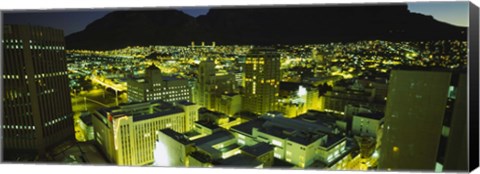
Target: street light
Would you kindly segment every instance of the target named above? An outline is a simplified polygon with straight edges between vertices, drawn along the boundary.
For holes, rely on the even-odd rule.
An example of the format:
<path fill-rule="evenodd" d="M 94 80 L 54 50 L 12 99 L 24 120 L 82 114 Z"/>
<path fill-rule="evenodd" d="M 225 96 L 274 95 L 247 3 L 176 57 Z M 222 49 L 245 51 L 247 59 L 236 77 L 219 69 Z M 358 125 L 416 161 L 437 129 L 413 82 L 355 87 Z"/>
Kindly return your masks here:
<path fill-rule="evenodd" d="M 84 98 L 84 103 L 85 111 L 87 111 L 86 99 L 87 99 L 85 95 Z"/>

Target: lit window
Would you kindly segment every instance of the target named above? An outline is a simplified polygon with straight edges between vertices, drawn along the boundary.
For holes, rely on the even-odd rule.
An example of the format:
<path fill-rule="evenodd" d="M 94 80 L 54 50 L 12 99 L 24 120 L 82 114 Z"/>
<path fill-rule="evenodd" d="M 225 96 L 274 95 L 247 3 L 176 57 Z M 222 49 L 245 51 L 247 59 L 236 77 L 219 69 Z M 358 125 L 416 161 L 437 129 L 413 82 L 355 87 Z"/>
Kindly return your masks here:
<path fill-rule="evenodd" d="M 393 152 L 399 152 L 399 148 L 396 146 L 393 147 Z"/>
<path fill-rule="evenodd" d="M 282 146 L 282 142 L 276 140 L 272 140 L 272 144 L 278 146 L 282 147 L 280 146 Z"/>

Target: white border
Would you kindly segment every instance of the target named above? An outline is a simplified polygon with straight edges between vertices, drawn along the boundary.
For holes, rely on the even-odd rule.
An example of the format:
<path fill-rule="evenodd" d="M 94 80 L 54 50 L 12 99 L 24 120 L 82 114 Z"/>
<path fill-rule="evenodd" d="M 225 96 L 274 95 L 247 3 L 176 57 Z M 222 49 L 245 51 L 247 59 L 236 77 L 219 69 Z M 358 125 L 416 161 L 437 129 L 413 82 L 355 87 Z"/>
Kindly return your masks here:
<path fill-rule="evenodd" d="M 274 4 L 278 5 L 297 4 L 336 4 L 363 3 L 385 3 L 408 2 L 429 2 L 426 0 L 405 0 L 401 1 L 397 0 L 338 0 L 331 1 L 325 0 L 244 0 L 239 1 L 229 0 L 203 0 L 199 1 L 191 0 L 178 0 L 172 1 L 150 0 L 132 0 L 128 1 L 124 0 L 40 0 L 0 0 L 0 11 L 39 9 L 43 10 L 52 9 L 81 9 L 104 8 L 116 8 L 175 7 L 210 6 L 257 5 L 269 5 Z M 3 173 L 44 173 L 48 172 L 49 174 L 62 173 L 74 174 L 78 173 L 85 174 L 92 172 L 97 173 L 113 173 L 117 174 L 152 173 L 160 174 L 169 173 L 178 173 L 213 174 L 218 173 L 237 174 L 249 172 L 263 174 L 294 174 L 298 173 L 305 174 L 332 173 L 345 172 L 345 171 L 304 170 L 285 170 L 271 169 L 267 170 L 263 169 L 258 170 L 252 169 L 202 169 L 180 168 L 137 167 L 97 166 L 80 166 L 58 165 L 37 165 L 15 164 L 0 164 L 0 170 Z M 480 0 L 472 0 L 472 2 L 478 6 Z M 378 173 L 402 173 L 400 172 L 375 172 Z M 476 169 L 474 173 L 480 173 L 480 169 Z M 407 173 L 426 173 L 424 172 L 404 172 Z M 435 2 L 447 1 L 449 0 L 435 0 Z M 346 172 L 347 173 L 360 173 L 358 172 Z"/>

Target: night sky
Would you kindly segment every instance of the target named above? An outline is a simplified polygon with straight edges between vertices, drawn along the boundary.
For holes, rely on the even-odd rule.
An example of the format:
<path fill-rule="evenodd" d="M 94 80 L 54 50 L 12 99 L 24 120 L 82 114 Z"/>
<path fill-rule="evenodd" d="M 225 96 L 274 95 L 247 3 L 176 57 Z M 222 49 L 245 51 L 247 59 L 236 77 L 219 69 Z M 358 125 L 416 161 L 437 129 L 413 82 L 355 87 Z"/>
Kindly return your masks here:
<path fill-rule="evenodd" d="M 47 26 L 64 30 L 64 34 L 67 35 L 83 30 L 88 24 L 104 16 L 110 12 L 115 11 L 112 9 L 99 9 L 97 10 L 56 11 L 51 11 L 47 12 L 43 11 L 34 11 L 26 12 L 22 11 L 8 12 L 4 12 L 3 24 L 26 24 Z M 416 2 L 414 3 L 407 3 L 410 11 L 427 15 L 432 15 L 435 19 L 455 25 L 460 26 L 468 26 L 468 2 Z M 209 8 L 205 7 L 189 7 L 187 8 L 178 9 L 192 16 L 196 17 L 200 15 L 208 13 Z"/>

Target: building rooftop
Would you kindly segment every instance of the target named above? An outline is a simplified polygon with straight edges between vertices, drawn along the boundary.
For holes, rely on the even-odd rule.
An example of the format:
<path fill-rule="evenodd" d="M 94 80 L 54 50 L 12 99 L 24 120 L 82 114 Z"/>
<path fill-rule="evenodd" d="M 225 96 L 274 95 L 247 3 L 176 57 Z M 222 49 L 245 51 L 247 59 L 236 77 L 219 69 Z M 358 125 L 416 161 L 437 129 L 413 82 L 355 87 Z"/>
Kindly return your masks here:
<path fill-rule="evenodd" d="M 90 126 L 92 125 L 92 117 L 90 113 L 82 113 L 80 117 L 81 120 L 85 125 Z"/>
<path fill-rule="evenodd" d="M 210 135 L 194 140 L 192 141 L 198 146 L 207 145 L 212 146 L 219 143 L 235 138 L 231 133 L 225 130 L 220 130 L 222 131 L 218 131 Z"/>
<path fill-rule="evenodd" d="M 176 102 L 182 105 L 188 106 L 193 105 L 195 105 L 195 103 L 187 101 L 188 100 L 183 100 Z"/>
<path fill-rule="evenodd" d="M 297 91 L 302 84 L 303 83 L 291 82 L 280 82 L 279 87 L 280 90 L 291 91 Z"/>
<path fill-rule="evenodd" d="M 169 128 L 165 128 L 167 129 L 163 129 L 159 131 L 165 134 L 178 142 L 184 145 L 190 144 L 191 142 L 186 136 L 175 131 Z"/>
<path fill-rule="evenodd" d="M 214 124 L 213 122 L 209 122 L 204 120 L 198 120 L 200 121 L 196 121 L 195 124 L 197 124 L 212 130 L 212 131 L 220 128 L 219 126 Z"/>
<path fill-rule="evenodd" d="M 142 102 L 123 104 L 119 106 L 98 109 L 97 112 L 106 120 L 109 112 L 113 118 L 117 117 L 126 116 L 132 116 L 134 121 L 139 121 L 168 115 L 178 113 L 185 112 L 181 108 L 173 106 L 173 104 L 161 101 L 161 100 Z"/>
<path fill-rule="evenodd" d="M 321 138 L 327 135 L 320 133 L 310 134 L 312 133 L 308 133 L 304 134 L 300 133 L 292 136 L 288 137 L 288 141 L 289 140 L 296 143 L 301 144 L 305 146 L 307 146 Z"/>
<path fill-rule="evenodd" d="M 231 140 L 235 140 L 235 137 L 228 131 L 224 130 L 220 130 L 210 135 L 194 140 L 193 141 L 194 143 L 197 147 L 197 149 L 201 150 L 207 153 L 214 158 L 220 158 L 222 154 L 226 151 L 229 151 L 239 147 L 238 146 L 234 147 L 235 146 L 228 146 L 221 148 L 218 149 L 213 146 L 215 145 L 226 142 Z"/>
<path fill-rule="evenodd" d="M 250 154 L 257 157 L 269 152 L 273 150 L 273 146 L 266 143 L 260 142 L 252 146 L 245 146 L 241 148 L 242 151 L 246 153 Z"/>
<path fill-rule="evenodd" d="M 253 157 L 241 154 L 239 154 L 228 158 L 216 161 L 214 164 L 216 166 L 222 166 L 241 167 L 249 168 L 253 167 L 257 167 L 261 165 L 262 165 L 262 163 L 254 158 Z"/>
<path fill-rule="evenodd" d="M 196 151 L 189 154 L 189 155 L 199 161 L 203 163 L 208 163 L 212 161 L 211 157 L 209 155 Z"/>
<path fill-rule="evenodd" d="M 243 134 L 252 135 L 252 129 L 254 128 L 258 128 L 262 127 L 262 126 L 266 121 L 265 119 L 261 118 L 256 118 L 258 119 L 254 119 L 242 124 L 235 126 L 231 127 L 231 130 L 235 130 L 235 131 L 243 133 Z"/>
<path fill-rule="evenodd" d="M 240 117 L 242 119 L 249 120 L 253 120 L 259 117 L 259 115 L 251 112 L 245 111 L 241 111 L 243 112 L 239 112 L 234 115 L 234 117 L 238 117 L 236 118 Z"/>
<path fill-rule="evenodd" d="M 383 118 L 384 118 L 384 113 L 378 112 L 369 113 L 367 112 L 363 112 L 361 113 L 355 114 L 355 116 L 368 118 L 372 119 L 379 120 Z"/>
<path fill-rule="evenodd" d="M 274 158 L 272 166 L 272 168 L 292 168 L 296 166 L 292 164 L 282 160 L 275 158 Z"/>
<path fill-rule="evenodd" d="M 261 127 L 257 130 L 260 132 L 274 136 L 280 138 L 285 139 L 291 136 L 296 130 L 294 129 L 282 127 L 277 126 L 273 125 L 270 125 L 268 126 Z"/>
<path fill-rule="evenodd" d="M 331 134 L 333 135 L 328 135 L 327 140 L 322 146 L 327 148 L 328 149 L 332 148 L 333 146 L 334 145 L 346 140 L 345 136 L 339 135 L 335 135 Z"/>
<path fill-rule="evenodd" d="M 263 125 L 265 126 L 274 125 L 280 127 L 297 130 L 297 131 L 308 132 L 334 133 L 334 128 L 335 122 L 331 122 L 327 123 L 325 122 L 319 121 L 311 122 L 300 119 L 293 119 L 281 117 L 265 117 L 268 121 Z"/>
<path fill-rule="evenodd" d="M 171 108 L 162 110 L 158 110 L 155 112 L 151 114 L 135 115 L 133 116 L 133 120 L 134 122 L 139 121 L 150 119 L 163 116 L 179 113 L 185 112 L 182 110 L 184 109 L 173 107 L 175 108 Z"/>

